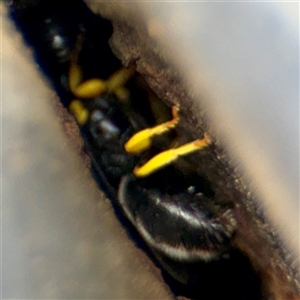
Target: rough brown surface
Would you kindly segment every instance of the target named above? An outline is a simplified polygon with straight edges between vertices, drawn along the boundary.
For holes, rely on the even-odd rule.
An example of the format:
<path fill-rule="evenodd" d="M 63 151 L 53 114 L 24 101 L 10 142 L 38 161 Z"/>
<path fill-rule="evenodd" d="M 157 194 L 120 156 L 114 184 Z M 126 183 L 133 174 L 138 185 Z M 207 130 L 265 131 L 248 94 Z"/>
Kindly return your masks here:
<path fill-rule="evenodd" d="M 215 139 L 215 144 L 207 154 L 192 157 L 213 183 L 218 201 L 228 201 L 235 203 L 235 214 L 238 221 L 238 232 L 234 241 L 235 246 L 247 255 L 256 271 L 261 277 L 263 281 L 263 299 L 299 299 L 298 289 L 299 285 L 298 269 L 279 239 L 275 231 L 265 218 L 263 212 L 255 203 L 255 196 L 251 191 L 251 187 L 246 183 L 230 157 L 219 143 L 217 138 L 213 134 L 213 129 L 207 121 L 205 113 L 199 107 L 186 89 L 177 73 L 172 67 L 153 40 L 149 37 L 146 26 L 141 19 L 134 18 L 126 6 L 110 5 L 99 5 L 91 4 L 94 10 L 100 12 L 112 20 L 114 27 L 114 33 L 111 43 L 112 48 L 117 56 L 121 59 L 124 65 L 135 64 L 137 71 L 143 75 L 156 94 L 168 104 L 181 103 L 181 121 L 179 130 L 187 140 L 201 136 L 208 131 Z"/>

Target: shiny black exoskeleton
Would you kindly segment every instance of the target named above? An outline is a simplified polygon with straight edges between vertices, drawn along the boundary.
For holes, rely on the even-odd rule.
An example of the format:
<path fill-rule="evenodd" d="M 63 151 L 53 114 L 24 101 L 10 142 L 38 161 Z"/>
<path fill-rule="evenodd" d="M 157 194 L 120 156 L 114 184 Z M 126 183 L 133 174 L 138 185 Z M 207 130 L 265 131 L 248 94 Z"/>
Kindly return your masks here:
<path fill-rule="evenodd" d="M 195 171 L 188 175 L 194 177 L 190 180 L 174 167 L 171 166 L 147 179 L 137 179 L 131 174 L 123 177 L 119 188 L 119 194 L 118 198 L 126 215 L 135 226 L 143 238 L 151 248 L 156 256 L 169 272 L 178 280 L 182 282 L 186 282 L 194 280 L 190 276 L 178 271 L 176 273 L 173 262 L 171 268 L 165 264 L 163 258 L 167 258 L 171 261 L 183 264 L 189 263 L 206 262 L 217 260 L 230 248 L 230 241 L 237 225 L 230 209 L 223 207 L 217 207 L 215 203 L 209 198 L 203 194 L 203 184 L 200 179 L 199 174 Z M 170 176 L 170 181 L 168 181 L 166 176 Z"/>
<path fill-rule="evenodd" d="M 114 95 L 106 95 L 87 102 L 85 106 L 90 110 L 90 119 L 82 128 L 86 134 L 88 146 L 94 163 L 108 185 L 117 191 L 117 199 L 125 214 L 164 266 L 163 257 L 176 262 L 189 263 L 218 260 L 230 247 L 230 241 L 236 229 L 236 222 L 231 210 L 226 207 L 219 206 L 214 202 L 212 190 L 208 181 L 193 166 L 183 169 L 173 164 L 162 169 L 144 178 L 136 178 L 132 173 L 136 164 L 143 158 L 143 154 L 134 156 L 126 153 L 123 146 L 133 133 L 144 127 L 134 120 L 134 115 L 126 114 L 125 104 L 120 103 Z M 181 272 L 174 272 L 166 266 L 167 270 L 178 280 L 185 283 L 187 275 L 181 276 Z"/>
<path fill-rule="evenodd" d="M 98 97 L 90 101 L 85 102 L 85 106 L 90 112 L 90 116 L 88 121 L 81 129 L 88 143 L 87 144 L 88 149 L 91 154 L 95 164 L 97 164 L 97 168 L 103 175 L 100 177 L 105 177 L 104 179 L 110 187 L 116 190 L 122 176 L 126 173 L 130 173 L 138 161 L 138 157 L 127 154 L 123 146 L 123 145 L 130 137 L 134 132 L 140 128 L 139 124 L 137 123 L 122 112 L 120 102 L 114 95 L 106 95 L 106 97 Z"/>

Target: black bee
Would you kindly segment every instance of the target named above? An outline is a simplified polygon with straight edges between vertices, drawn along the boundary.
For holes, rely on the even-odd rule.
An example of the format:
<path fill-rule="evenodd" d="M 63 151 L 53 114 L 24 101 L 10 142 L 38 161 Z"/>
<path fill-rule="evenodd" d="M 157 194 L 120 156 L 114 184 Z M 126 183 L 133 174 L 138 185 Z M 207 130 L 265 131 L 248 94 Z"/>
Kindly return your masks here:
<path fill-rule="evenodd" d="M 149 128 L 145 117 L 135 110 L 131 103 L 124 102 L 115 95 L 115 90 L 106 87 L 101 95 L 88 100 L 74 100 L 69 106 L 85 134 L 94 163 L 109 187 L 114 189 L 117 200 L 123 211 L 142 237 L 165 267 L 177 280 L 185 282 L 186 278 L 179 273 L 171 270 L 164 262 L 163 257 L 175 262 L 190 263 L 202 261 L 210 261 L 218 259 L 230 248 L 230 241 L 236 229 L 236 222 L 230 209 L 218 206 L 213 202 L 213 192 L 209 187 L 209 182 L 200 174 L 199 170 L 185 160 L 185 156 L 192 152 L 197 151 L 209 146 L 210 141 L 208 136 L 201 140 L 194 141 L 179 147 L 163 150 L 160 145 L 155 145 L 155 135 L 160 136 L 176 127 L 179 121 L 178 108 L 173 106 L 173 119 Z M 70 84 L 74 94 L 78 94 L 77 87 L 82 92 L 87 82 L 75 84 Z M 118 74 L 105 81 L 99 79 L 99 84 L 109 86 L 114 77 L 123 77 Z M 71 77 L 82 77 L 70 73 Z M 139 123 L 137 116 L 144 121 Z M 156 148 L 154 156 L 151 149 Z M 144 159 L 152 155 L 150 159 Z"/>
<path fill-rule="evenodd" d="M 170 132 L 176 132 L 176 127 L 180 120 L 179 107 L 175 104 L 164 123 L 157 124 L 151 110 L 151 101 L 148 90 L 135 73 L 134 68 L 122 69 L 120 61 L 114 56 L 107 42 L 112 32 L 111 24 L 103 18 L 93 15 L 81 1 L 74 1 L 70 8 L 67 1 L 42 1 L 36 8 L 20 13 L 17 4 L 13 1 L 12 15 L 25 33 L 25 37 L 29 44 L 33 45 L 37 59 L 47 75 L 51 78 L 63 102 L 74 115 L 80 127 L 94 165 L 104 183 L 116 198 L 124 213 L 167 271 L 179 281 L 186 283 L 189 277 L 181 271 L 181 265 L 218 260 L 230 250 L 230 242 L 236 230 L 236 221 L 230 208 L 217 205 L 214 201 L 214 194 L 209 182 L 201 172 L 200 167 L 192 165 L 186 158 L 190 153 L 210 147 L 211 142 L 208 136 L 181 146 L 169 149 L 173 141 L 169 136 Z M 65 23 L 66 18 L 71 21 Z"/>

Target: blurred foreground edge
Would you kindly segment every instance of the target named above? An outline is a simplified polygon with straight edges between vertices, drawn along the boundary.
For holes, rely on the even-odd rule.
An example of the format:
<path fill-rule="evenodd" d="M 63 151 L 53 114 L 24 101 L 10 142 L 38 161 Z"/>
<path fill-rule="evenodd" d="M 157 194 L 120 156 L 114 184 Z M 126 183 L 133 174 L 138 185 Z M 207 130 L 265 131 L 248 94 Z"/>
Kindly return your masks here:
<path fill-rule="evenodd" d="M 163 283 L 142 265 L 143 260 L 115 218 L 109 203 L 98 189 L 91 177 L 89 172 L 67 143 L 50 103 L 55 101 L 55 96 L 41 77 L 29 51 L 22 43 L 21 37 L 7 20 L 5 7 L 1 3 L 2 35 L 2 192 L 2 277 L 1 298 L 28 299 L 88 299 L 169 299 L 170 295 Z"/>

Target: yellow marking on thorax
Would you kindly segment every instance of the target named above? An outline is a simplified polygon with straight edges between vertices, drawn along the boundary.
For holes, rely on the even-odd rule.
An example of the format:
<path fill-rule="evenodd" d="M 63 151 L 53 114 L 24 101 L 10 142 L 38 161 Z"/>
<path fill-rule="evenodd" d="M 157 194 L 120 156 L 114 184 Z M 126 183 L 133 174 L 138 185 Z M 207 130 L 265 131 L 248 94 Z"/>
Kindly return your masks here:
<path fill-rule="evenodd" d="M 196 151 L 201 150 L 209 145 L 212 142 L 207 134 L 203 139 L 193 141 L 182 146 L 177 148 L 167 150 L 160 153 L 155 156 L 143 165 L 139 167 L 135 167 L 134 172 L 135 177 L 144 177 L 148 176 L 153 173 L 177 160 L 179 157 L 184 156 Z"/>
<path fill-rule="evenodd" d="M 151 128 L 147 128 L 138 132 L 131 137 L 125 144 L 124 147 L 127 153 L 136 154 L 144 151 L 150 148 L 152 144 L 152 139 L 156 136 L 160 135 L 170 130 L 175 127 L 178 123 L 179 121 L 178 110 L 179 110 L 178 106 L 173 106 L 172 109 L 173 119 L 169 121 Z"/>
<path fill-rule="evenodd" d="M 88 120 L 89 116 L 89 111 L 83 105 L 81 101 L 77 100 L 74 100 L 70 103 L 69 108 L 69 109 L 77 120 L 78 124 L 82 126 L 85 125 Z"/>

